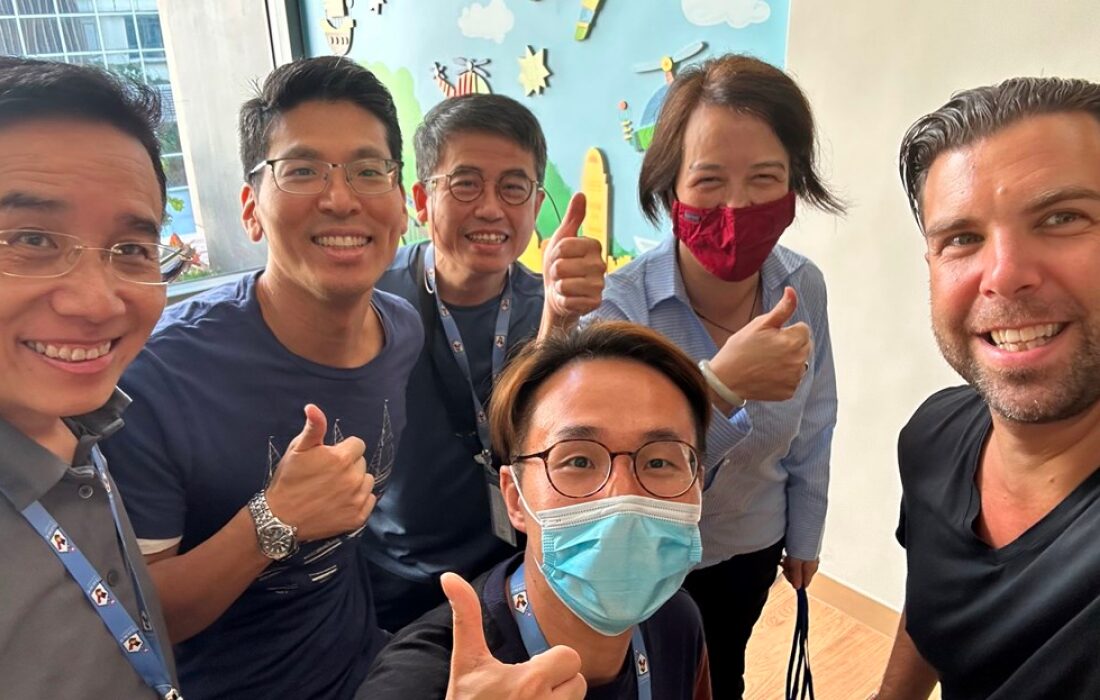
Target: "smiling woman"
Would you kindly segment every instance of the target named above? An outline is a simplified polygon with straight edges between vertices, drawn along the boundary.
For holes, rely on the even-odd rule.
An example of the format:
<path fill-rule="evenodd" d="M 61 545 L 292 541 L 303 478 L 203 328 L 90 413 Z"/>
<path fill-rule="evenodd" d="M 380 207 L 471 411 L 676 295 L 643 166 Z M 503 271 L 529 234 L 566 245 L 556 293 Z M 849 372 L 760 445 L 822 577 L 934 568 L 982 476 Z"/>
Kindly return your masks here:
<path fill-rule="evenodd" d="M 780 70 L 748 55 L 725 55 L 687 68 L 672 81 L 642 166 L 638 188 L 642 209 L 653 222 L 668 214 L 673 235 L 608 278 L 602 305 L 592 317 L 632 320 L 663 332 L 698 362 L 709 382 L 715 415 L 708 438 L 703 564 L 684 583 L 703 613 L 716 697 L 741 697 L 744 649 L 779 564 L 793 587 L 807 586 L 816 572 L 823 532 L 836 401 L 824 279 L 812 261 L 777 244 L 794 219 L 797 200 L 837 214 L 844 208 L 817 174 L 814 125 L 808 102 L 796 84 Z"/>

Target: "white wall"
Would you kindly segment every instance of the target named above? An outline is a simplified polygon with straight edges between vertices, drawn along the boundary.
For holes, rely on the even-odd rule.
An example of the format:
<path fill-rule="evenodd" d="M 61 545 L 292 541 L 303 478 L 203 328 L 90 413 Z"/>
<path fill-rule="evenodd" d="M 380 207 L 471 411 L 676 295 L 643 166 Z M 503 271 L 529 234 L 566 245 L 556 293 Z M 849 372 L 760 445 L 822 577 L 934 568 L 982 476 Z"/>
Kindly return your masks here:
<path fill-rule="evenodd" d="M 829 287 L 830 317 L 837 368 L 840 412 L 834 443 L 832 481 L 821 569 L 828 575 L 897 609 L 903 603 L 905 560 L 893 536 L 900 494 L 895 452 L 897 432 L 923 398 L 939 387 L 962 382 L 941 360 L 930 331 L 923 243 L 909 212 L 898 178 L 896 156 L 902 134 L 917 117 L 940 106 L 956 90 L 994 82 L 1016 75 L 1072 76 L 1100 81 L 1100 52 L 1096 48 L 1100 4 L 1089 0 L 1034 2 L 1023 0 L 792 0 L 787 67 L 808 95 L 819 124 L 826 174 L 852 205 L 848 217 L 835 219 L 805 210 L 784 243 L 809 255 L 823 270 Z"/>

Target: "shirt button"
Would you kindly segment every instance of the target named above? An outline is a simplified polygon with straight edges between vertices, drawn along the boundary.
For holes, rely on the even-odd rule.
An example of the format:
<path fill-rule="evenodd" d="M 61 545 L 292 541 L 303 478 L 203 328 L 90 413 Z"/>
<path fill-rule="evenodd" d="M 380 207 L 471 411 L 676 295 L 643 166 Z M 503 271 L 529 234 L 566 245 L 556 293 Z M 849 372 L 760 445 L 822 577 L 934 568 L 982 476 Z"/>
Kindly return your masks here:
<path fill-rule="evenodd" d="M 107 584 L 112 587 L 116 586 L 119 580 L 119 573 L 115 570 L 111 570 L 107 572 L 106 580 Z"/>
<path fill-rule="evenodd" d="M 85 484 L 80 486 L 78 490 L 78 495 L 83 499 L 89 499 L 93 495 L 94 491 L 93 487 L 89 485 Z"/>

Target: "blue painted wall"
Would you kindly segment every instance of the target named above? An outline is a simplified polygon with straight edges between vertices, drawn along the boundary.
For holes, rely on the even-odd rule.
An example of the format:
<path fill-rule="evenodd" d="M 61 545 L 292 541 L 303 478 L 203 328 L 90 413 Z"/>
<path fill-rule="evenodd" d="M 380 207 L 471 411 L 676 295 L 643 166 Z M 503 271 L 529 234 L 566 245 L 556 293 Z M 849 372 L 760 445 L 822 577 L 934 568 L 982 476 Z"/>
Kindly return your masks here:
<path fill-rule="evenodd" d="M 422 114 L 444 97 L 431 76 L 434 61 L 445 65 L 449 81 L 455 84 L 461 69 L 454 58 L 486 59 L 492 92 L 512 96 L 530 107 L 544 125 L 549 145 L 549 157 L 571 190 L 578 190 L 584 154 L 592 146 L 600 148 L 606 158 L 611 184 L 611 229 L 615 250 L 630 255 L 666 233 L 654 228 L 642 219 L 636 196 L 637 174 L 643 155 L 623 139 L 619 103 L 626 100 L 629 116 L 638 128 L 646 102 L 665 83 L 662 72 L 637 73 L 635 65 L 654 62 L 700 40 L 708 46 L 684 64 L 727 52 L 747 52 L 783 68 L 786 52 L 789 0 L 603 0 L 586 41 L 576 41 L 574 35 L 582 0 L 390 0 L 384 3 L 357 0 L 347 3 L 349 15 L 355 22 L 349 56 L 367 65 L 381 63 L 394 75 L 405 69 L 412 75 L 412 91 Z M 501 4 L 512 17 L 512 28 L 497 39 L 465 37 L 459 23 L 465 9 L 500 11 Z M 542 94 L 525 96 L 519 80 L 519 59 L 528 48 L 547 49 L 548 87 Z M 309 55 L 331 54 L 324 32 L 326 4 L 325 0 L 303 0 L 302 15 Z M 744 27 L 737 28 L 724 20 L 704 27 L 689 20 L 708 14 L 712 20 L 722 17 Z"/>

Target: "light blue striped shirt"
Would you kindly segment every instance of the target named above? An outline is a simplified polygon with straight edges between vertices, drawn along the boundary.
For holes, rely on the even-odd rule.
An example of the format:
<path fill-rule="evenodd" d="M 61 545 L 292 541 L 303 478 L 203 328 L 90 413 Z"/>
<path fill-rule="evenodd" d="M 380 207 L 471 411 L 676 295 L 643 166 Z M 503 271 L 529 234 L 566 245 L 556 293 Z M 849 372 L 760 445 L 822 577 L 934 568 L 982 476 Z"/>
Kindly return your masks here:
<path fill-rule="evenodd" d="M 763 308 L 770 309 L 779 301 L 787 285 L 798 292 L 798 306 L 791 323 L 805 321 L 813 332 L 814 350 L 807 373 L 792 399 L 780 402 L 751 401 L 729 419 L 715 409 L 707 436 L 708 481 L 701 524 L 704 549 L 702 566 L 712 565 L 736 555 L 762 550 L 785 537 L 788 555 L 809 561 L 819 557 L 826 513 L 831 444 L 837 409 L 834 369 L 826 308 L 826 289 L 821 271 L 809 259 L 778 245 L 762 265 Z M 675 342 L 696 361 L 713 357 L 719 350 L 691 307 L 677 263 L 675 239 L 670 236 L 659 245 L 608 277 L 601 307 L 586 318 L 622 319 L 649 326 Z"/>

